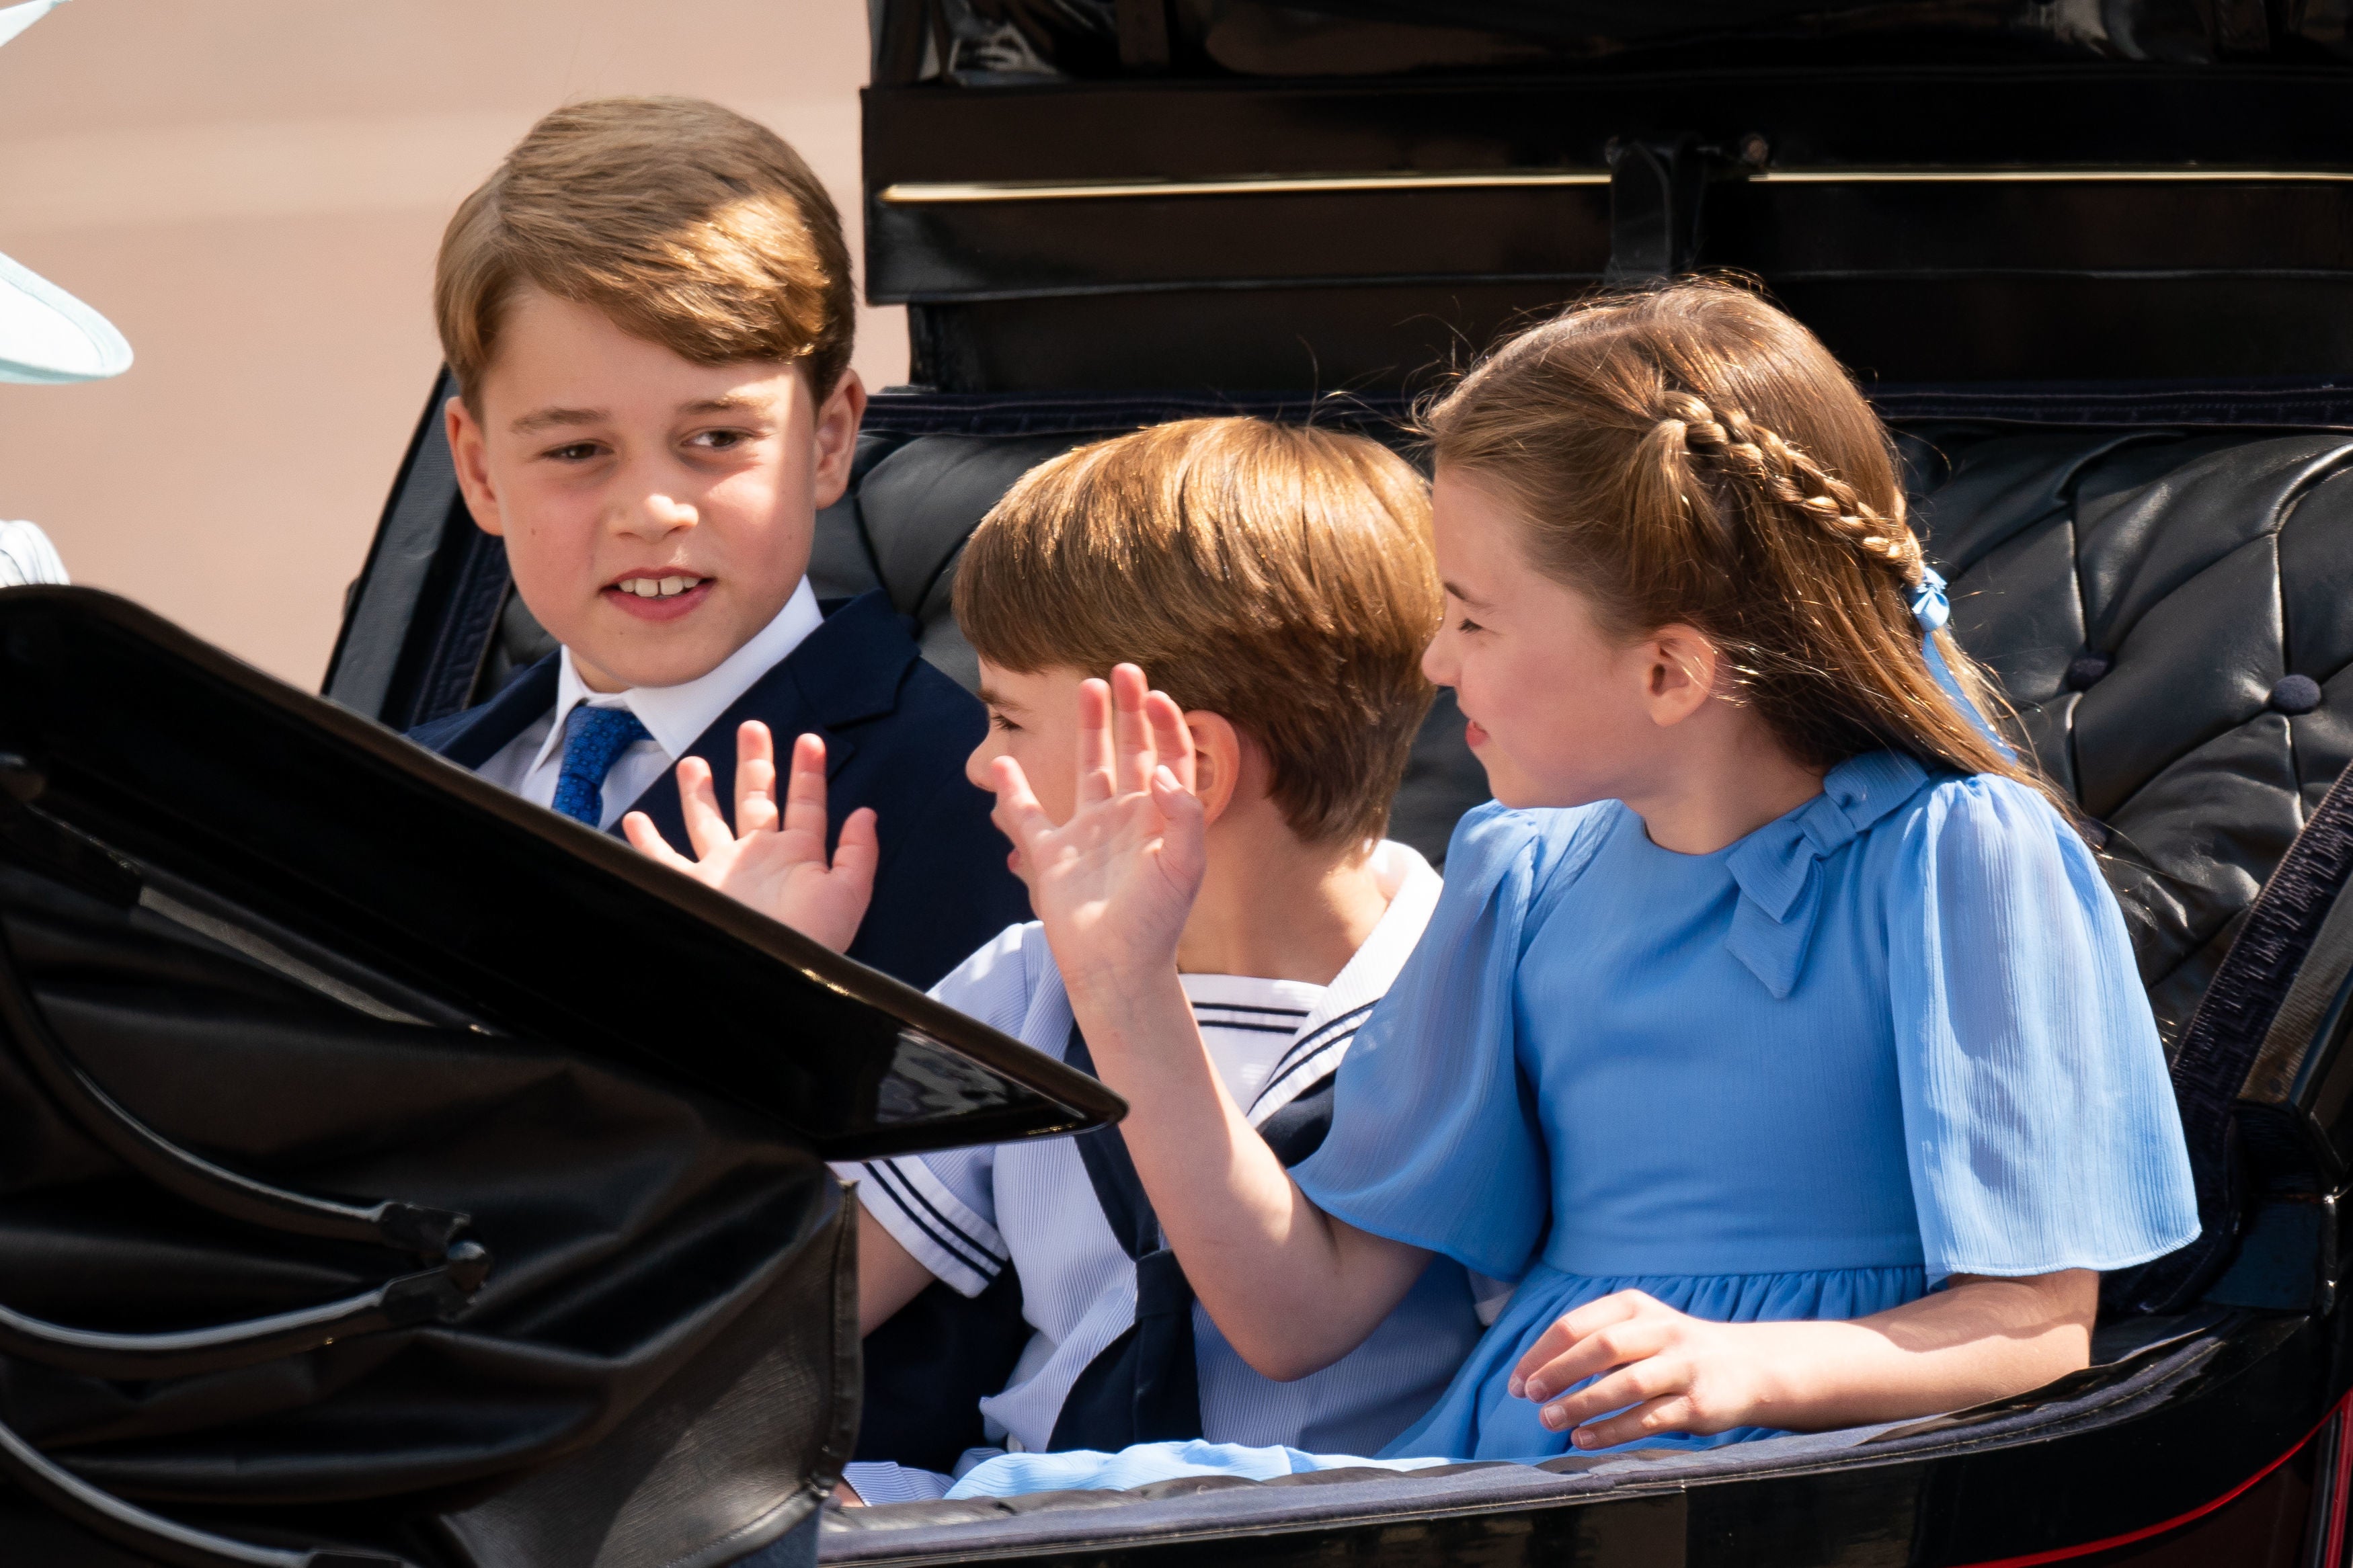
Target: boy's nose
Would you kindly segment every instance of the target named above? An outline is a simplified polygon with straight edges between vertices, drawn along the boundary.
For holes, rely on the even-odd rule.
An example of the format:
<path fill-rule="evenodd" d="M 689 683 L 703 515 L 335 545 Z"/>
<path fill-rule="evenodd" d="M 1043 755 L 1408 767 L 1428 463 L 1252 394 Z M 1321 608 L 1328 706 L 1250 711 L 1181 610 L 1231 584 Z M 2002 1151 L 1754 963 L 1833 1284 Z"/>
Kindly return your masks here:
<path fill-rule="evenodd" d="M 651 539 L 660 537 L 681 529 L 695 527 L 699 520 L 698 512 L 692 505 L 659 493 L 646 495 L 637 505 L 622 505 L 615 521 L 618 531 Z"/>
<path fill-rule="evenodd" d="M 965 766 L 966 779 L 976 787 L 994 794 L 995 784 L 988 767 L 997 750 L 994 728 L 968 755 Z"/>

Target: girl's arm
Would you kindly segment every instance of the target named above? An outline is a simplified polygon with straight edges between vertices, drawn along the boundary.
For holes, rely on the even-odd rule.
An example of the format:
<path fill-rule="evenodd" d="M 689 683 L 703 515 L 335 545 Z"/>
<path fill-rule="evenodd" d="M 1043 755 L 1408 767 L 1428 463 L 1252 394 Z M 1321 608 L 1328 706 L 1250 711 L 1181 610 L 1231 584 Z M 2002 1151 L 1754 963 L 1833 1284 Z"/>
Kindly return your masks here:
<path fill-rule="evenodd" d="M 1359 1345 L 1412 1286 L 1429 1261 L 1428 1252 L 1358 1230 L 1324 1214 L 1304 1196 L 1228 1095 L 1211 1067 L 1177 975 L 1175 952 L 1205 866 L 1204 823 L 1191 784 L 1190 738 L 1179 710 L 1133 666 L 1118 667 L 1110 684 L 1092 679 L 1082 686 L 1078 805 L 1059 828 L 1042 810 L 1014 760 L 997 759 L 997 823 L 1018 847 L 1017 859 L 1101 1077 L 1133 1106 L 1121 1130 L 1145 1189 L 1196 1294 L 1240 1355 L 1263 1376 L 1288 1381 L 1322 1369 Z"/>
<path fill-rule="evenodd" d="M 1859 1321 L 1724 1324 L 1690 1318 L 1635 1290 L 1591 1302 L 1556 1321 L 1514 1369 L 1513 1394 L 1546 1404 L 1539 1416 L 1552 1431 L 1575 1427 L 1579 1447 L 1608 1447 L 1664 1431 L 1712 1433 L 1749 1426 L 1817 1431 L 1947 1411 L 2029 1391 L 2088 1364 L 2090 1332 L 2097 1304 L 2097 1275 L 2080 1269 L 2020 1279 L 1954 1276 L 1947 1289 Z M 1588 1377 L 1598 1380 L 1572 1394 L 1555 1396 Z"/>

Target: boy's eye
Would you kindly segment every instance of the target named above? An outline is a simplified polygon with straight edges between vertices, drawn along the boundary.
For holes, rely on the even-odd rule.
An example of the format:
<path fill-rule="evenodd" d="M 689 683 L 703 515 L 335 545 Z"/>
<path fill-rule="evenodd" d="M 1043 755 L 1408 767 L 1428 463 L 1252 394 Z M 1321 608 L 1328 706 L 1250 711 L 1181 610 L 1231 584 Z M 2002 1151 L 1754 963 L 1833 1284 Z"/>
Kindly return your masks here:
<path fill-rule="evenodd" d="M 1018 732 L 1020 727 L 1001 712 L 991 712 L 990 717 L 991 725 L 1002 732 Z"/>
<path fill-rule="evenodd" d="M 690 444 L 703 447 L 709 449 L 724 451 L 732 449 L 750 440 L 753 437 L 749 431 L 722 429 L 700 432 L 691 438 Z"/>
<path fill-rule="evenodd" d="M 1459 630 L 1465 633 L 1473 633 L 1485 629 L 1479 624 L 1466 617 L 1459 621 L 1458 626 Z"/>
<path fill-rule="evenodd" d="M 577 442 L 554 448 L 544 455 L 560 461 L 572 462 L 584 461 L 597 456 L 601 448 L 596 442 Z"/>

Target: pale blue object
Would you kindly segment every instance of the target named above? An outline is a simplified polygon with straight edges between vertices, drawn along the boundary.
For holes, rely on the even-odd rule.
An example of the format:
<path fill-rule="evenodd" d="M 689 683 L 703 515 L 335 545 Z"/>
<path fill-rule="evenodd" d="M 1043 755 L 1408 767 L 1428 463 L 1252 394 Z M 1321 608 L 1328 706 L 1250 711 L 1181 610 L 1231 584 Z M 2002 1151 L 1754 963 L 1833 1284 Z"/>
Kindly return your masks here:
<path fill-rule="evenodd" d="M 64 0 L 29 0 L 25 4 L 15 5 L 0 10 L 0 46 L 4 46 L 44 16 Z"/>
<path fill-rule="evenodd" d="M 129 369 L 134 356 L 126 340 L 103 315 L 8 257 L 0 256 L 0 383 L 61 384 L 108 378 Z M 55 7 L 62 0 L 32 0 L 0 10 L 0 45 L 5 45 Z"/>
<path fill-rule="evenodd" d="M 2188 1160 L 2160 1047 L 2120 914 L 2089 850 L 2034 792 L 2000 777 L 1932 774 L 1909 758 L 1880 752 L 1832 768 L 1821 795 L 1719 852 L 1688 857 L 1660 848 L 1622 804 L 1522 813 L 1490 805 L 1465 816 L 1451 842 L 1446 891 L 1419 951 L 1362 1033 L 1338 1077 L 1333 1133 L 1293 1173 L 1312 1199 L 1349 1224 L 1439 1251 L 1520 1288 L 1439 1404 L 1387 1453 L 1527 1460 L 1567 1450 L 1504 1385 L 1514 1363 L 1547 1324 L 1583 1303 L 1631 1288 L 1699 1316 L 1727 1321 L 1851 1318 L 1897 1306 L 1957 1273 L 2010 1276 L 2121 1268 L 2174 1250 L 2199 1230 Z M 1704 1447 L 1767 1435 L 1750 1427 L 1713 1436 L 1664 1435 L 1643 1447 Z"/>
<path fill-rule="evenodd" d="M 1283 1447 L 1258 1447 L 1194 1439 L 1134 1445 L 1113 1455 L 1092 1450 L 1005 1454 L 975 1466 L 944 1494 L 949 1500 L 973 1497 L 1004 1497 L 1039 1491 L 1082 1489 L 1122 1489 L 1184 1477 L 1232 1476 L 1261 1480 L 1321 1469 L 1368 1467 L 1406 1472 L 1447 1462 L 1437 1458 L 1376 1459 L 1348 1456 L 1319 1456 Z"/>
<path fill-rule="evenodd" d="M 1922 630 L 1924 657 L 1933 676 L 1957 708 L 2008 758 L 2015 759 L 2016 752 L 1964 690 L 1934 636 L 1947 626 L 1951 616 L 1947 581 L 1941 574 L 1923 563 L 1923 581 L 1910 590 L 1910 609 Z"/>

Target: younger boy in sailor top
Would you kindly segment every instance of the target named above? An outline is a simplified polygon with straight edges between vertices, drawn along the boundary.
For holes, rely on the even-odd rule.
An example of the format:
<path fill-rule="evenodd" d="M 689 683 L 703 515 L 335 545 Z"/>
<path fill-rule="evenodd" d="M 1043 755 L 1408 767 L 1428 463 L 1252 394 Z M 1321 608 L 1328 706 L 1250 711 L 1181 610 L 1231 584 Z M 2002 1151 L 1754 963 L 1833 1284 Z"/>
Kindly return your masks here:
<path fill-rule="evenodd" d="M 1418 665 L 1440 608 L 1427 539 L 1427 490 L 1408 465 L 1368 439 L 1233 417 L 1164 426 L 1078 449 L 1026 475 L 971 537 L 955 586 L 958 619 L 978 652 L 992 729 L 967 765 L 979 783 L 999 755 L 1017 758 L 1057 820 L 1108 784 L 1099 738 L 1107 674 L 1137 664 L 1182 708 L 1208 826 L 1203 886 L 1176 956 L 1210 1066 L 1284 1164 L 1311 1153 L 1328 1122 L 1332 1079 L 1355 1032 L 1414 948 L 1440 886 L 1416 852 L 1380 835 L 1430 691 Z M 1249 1369 L 1190 1294 L 1114 1128 L 1078 1137 L 871 1162 L 841 1171 L 860 1182 L 861 1323 L 870 1335 L 935 1279 L 975 1298 L 1014 1272 L 1029 1333 L 1008 1381 L 979 1402 L 988 1440 L 1013 1451 L 1120 1447 L 1135 1440 L 1180 1437 L 1372 1453 L 1426 1409 L 1480 1333 L 1472 1279 L 1451 1261 L 1433 1266 L 1361 1347 L 1314 1377 L 1277 1383 Z M 1093 1070 L 1040 926 L 1013 925 L 950 973 L 933 994 L 1084 1070 Z M 848 930 L 823 896 L 839 873 L 774 832 L 728 841 L 707 832 L 699 876 L 834 942 Z M 940 1495 L 949 1479 L 894 1464 L 855 1464 L 849 1481 L 871 1502 Z M 820 797 L 822 773 L 797 757 L 786 816 Z M 707 826 L 718 822 L 707 785 L 684 778 Z"/>

